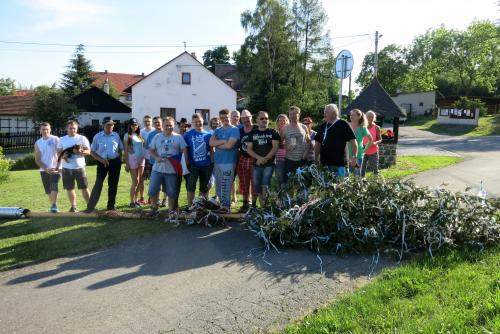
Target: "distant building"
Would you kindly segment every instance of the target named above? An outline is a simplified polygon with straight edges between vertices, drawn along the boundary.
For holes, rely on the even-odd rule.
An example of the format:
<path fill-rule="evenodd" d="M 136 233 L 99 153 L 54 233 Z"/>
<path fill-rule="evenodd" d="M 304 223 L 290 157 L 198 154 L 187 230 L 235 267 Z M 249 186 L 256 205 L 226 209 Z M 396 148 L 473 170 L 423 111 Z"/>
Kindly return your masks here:
<path fill-rule="evenodd" d="M 445 97 L 438 91 L 423 91 L 425 92 L 403 93 L 390 96 L 393 100 L 400 108 L 405 110 L 409 118 L 414 116 L 430 114 L 436 107 L 438 99 L 442 99 Z"/>
<path fill-rule="evenodd" d="M 182 118 L 190 119 L 193 113 L 198 112 L 202 114 L 207 123 L 210 118 L 218 115 L 219 110 L 226 108 L 231 110 L 236 109 L 237 91 L 210 71 L 192 55 L 187 52 L 183 52 L 179 55 L 140 80 L 126 90 L 132 93 L 132 115 L 140 120 L 146 115 L 166 117 L 171 116 L 178 120 Z"/>
<path fill-rule="evenodd" d="M 81 114 L 78 117 L 79 126 L 85 126 L 89 125 L 98 126 L 100 125 L 104 117 L 109 116 L 114 120 L 120 123 L 127 121 L 131 118 L 131 108 L 123 103 L 110 96 L 100 89 L 96 87 L 92 87 L 84 92 L 72 98 L 72 102 L 81 110 Z"/>
<path fill-rule="evenodd" d="M 0 96 L 0 133 L 24 133 L 33 131 L 34 124 L 30 117 L 28 117 L 33 107 L 34 101 L 34 96 L 30 95 L 26 95 L 22 96 Z"/>
<path fill-rule="evenodd" d="M 131 86 L 138 81 L 144 78 L 144 73 L 140 74 L 135 74 L 115 73 L 109 72 L 106 70 L 103 72 L 92 72 L 92 75 L 95 79 L 93 86 L 97 87 L 109 94 L 109 88 L 111 85 L 115 87 L 119 94 L 119 101 L 131 107 L 132 101 L 132 97 L 130 93 L 125 90 Z"/>

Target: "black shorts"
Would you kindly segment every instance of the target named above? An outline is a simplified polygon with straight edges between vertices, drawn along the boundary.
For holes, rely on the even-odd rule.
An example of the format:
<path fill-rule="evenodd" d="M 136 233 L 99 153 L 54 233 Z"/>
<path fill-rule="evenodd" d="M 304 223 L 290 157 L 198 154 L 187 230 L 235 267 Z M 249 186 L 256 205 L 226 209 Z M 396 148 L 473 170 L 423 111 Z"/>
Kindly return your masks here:
<path fill-rule="evenodd" d="M 73 190 L 75 186 L 75 180 L 77 185 L 78 189 L 84 189 L 88 188 L 88 182 L 86 173 L 85 168 L 73 169 L 69 169 L 63 168 L 62 171 L 63 188 L 67 190 Z"/>
<path fill-rule="evenodd" d="M 41 178 L 44 189 L 46 194 L 50 194 L 53 191 L 58 192 L 58 183 L 60 178 L 60 174 L 50 174 L 44 171 L 40 171 Z"/>

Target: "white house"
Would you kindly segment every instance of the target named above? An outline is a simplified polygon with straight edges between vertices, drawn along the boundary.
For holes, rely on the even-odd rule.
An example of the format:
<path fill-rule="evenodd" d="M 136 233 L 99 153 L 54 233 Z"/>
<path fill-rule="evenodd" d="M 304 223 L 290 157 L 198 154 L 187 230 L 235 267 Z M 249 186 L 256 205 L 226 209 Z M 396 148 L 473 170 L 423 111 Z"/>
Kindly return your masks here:
<path fill-rule="evenodd" d="M 216 117 L 221 109 L 226 108 L 232 110 L 236 109 L 237 94 L 235 90 L 205 67 L 192 55 L 187 52 L 183 53 L 171 60 L 131 86 L 132 96 L 132 115 L 140 120 L 146 115 L 166 117 L 172 115 L 178 122 L 182 117 L 190 120 L 193 113 L 198 112 L 202 113 L 206 122 L 212 117 Z"/>
<path fill-rule="evenodd" d="M 427 114 L 432 112 L 432 111 L 436 106 L 436 99 L 443 98 L 439 92 L 435 91 L 426 91 L 424 92 L 420 92 L 400 94 L 395 95 L 391 96 L 394 102 L 401 108 L 406 110 L 408 117 Z"/>

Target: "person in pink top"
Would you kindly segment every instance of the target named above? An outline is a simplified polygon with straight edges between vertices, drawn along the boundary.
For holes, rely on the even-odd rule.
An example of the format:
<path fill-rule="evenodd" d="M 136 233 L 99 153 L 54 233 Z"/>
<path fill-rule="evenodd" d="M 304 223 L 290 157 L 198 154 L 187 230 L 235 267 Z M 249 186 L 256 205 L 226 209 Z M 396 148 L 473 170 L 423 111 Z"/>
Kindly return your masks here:
<path fill-rule="evenodd" d="M 376 113 L 370 110 L 371 111 L 366 112 L 366 116 L 368 123 L 367 128 L 373 138 L 372 143 L 365 148 L 365 155 L 362 163 L 361 172 L 361 176 L 364 177 L 366 173 L 368 166 L 373 171 L 374 175 L 378 175 L 379 163 L 379 144 L 382 140 L 380 127 L 375 123 L 376 119 Z M 368 144 L 368 140 L 366 137 L 364 140 L 364 144 Z"/>

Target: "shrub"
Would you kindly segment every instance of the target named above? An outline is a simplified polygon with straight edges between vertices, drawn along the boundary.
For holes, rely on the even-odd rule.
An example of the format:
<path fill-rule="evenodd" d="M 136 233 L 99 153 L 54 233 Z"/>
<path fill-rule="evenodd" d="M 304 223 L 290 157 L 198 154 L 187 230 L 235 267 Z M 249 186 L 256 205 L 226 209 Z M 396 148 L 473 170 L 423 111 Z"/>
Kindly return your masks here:
<path fill-rule="evenodd" d="M 485 116 L 487 111 L 487 108 L 485 103 L 479 99 L 470 99 L 466 97 L 459 97 L 461 98 L 451 105 L 455 108 L 462 109 L 476 110 L 474 109 L 478 108 L 480 112 L 480 116 Z"/>
<path fill-rule="evenodd" d="M 4 156 L 3 153 L 3 149 L 0 145 L 0 183 L 3 182 L 8 179 L 9 175 L 9 171 L 11 167 L 12 163 L 12 161 Z"/>
<path fill-rule="evenodd" d="M 13 171 L 24 170 L 37 169 L 39 168 L 35 161 L 35 158 L 34 153 L 29 153 L 21 158 L 14 161 L 11 168 Z"/>

